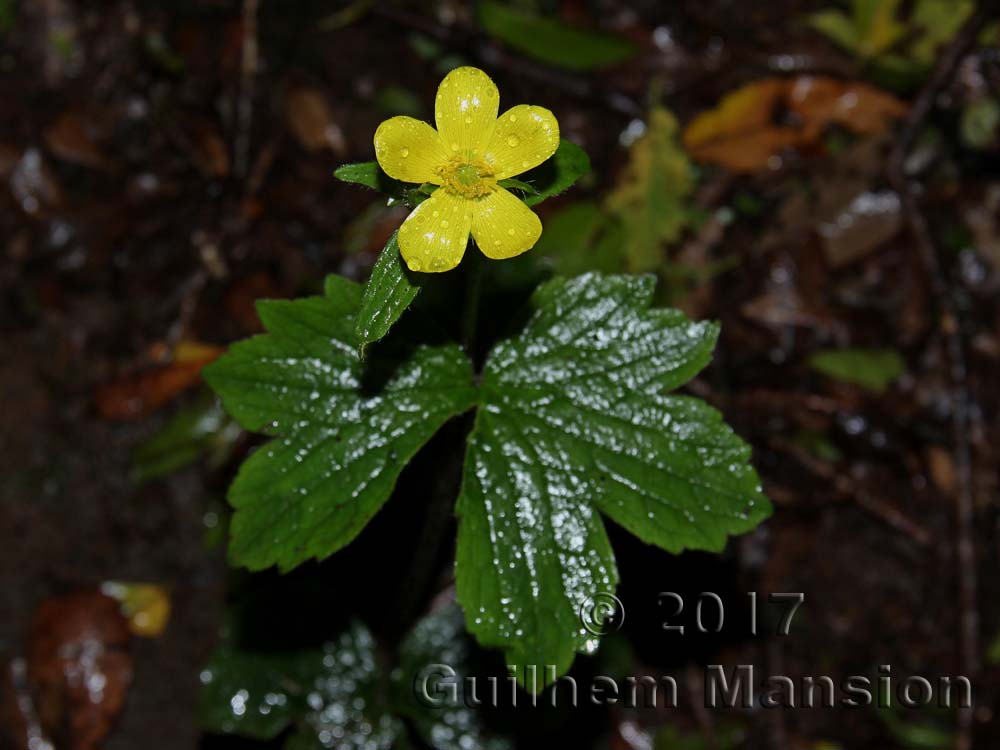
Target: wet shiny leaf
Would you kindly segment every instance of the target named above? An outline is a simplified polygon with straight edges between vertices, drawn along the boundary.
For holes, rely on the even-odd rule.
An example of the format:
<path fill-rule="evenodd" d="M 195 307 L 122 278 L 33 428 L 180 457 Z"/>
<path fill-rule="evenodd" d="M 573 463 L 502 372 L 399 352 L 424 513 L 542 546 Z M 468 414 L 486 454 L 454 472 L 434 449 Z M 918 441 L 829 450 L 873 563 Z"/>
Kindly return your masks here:
<path fill-rule="evenodd" d="M 199 723 L 204 730 L 215 733 L 236 735 L 253 739 L 266 740 L 274 738 L 286 729 L 296 717 L 305 713 L 308 707 L 306 697 L 322 658 L 321 650 L 286 653 L 256 652 L 241 650 L 225 642 L 214 653 L 200 675 L 202 685 L 199 697 Z"/>
<path fill-rule="evenodd" d="M 567 670 L 577 652 L 594 651 L 597 638 L 581 625 L 580 608 L 616 588 L 617 571 L 599 510 L 647 542 L 673 552 L 688 549 L 722 550 L 729 535 L 748 531 L 768 515 L 770 507 L 748 462 L 750 448 L 732 433 L 714 409 L 691 397 L 663 395 L 686 382 L 708 363 L 719 330 L 714 323 L 693 323 L 677 310 L 649 309 L 654 289 L 654 278 L 589 274 L 572 280 L 557 279 L 540 287 L 533 299 L 535 312 L 522 334 L 495 347 L 483 372 L 481 403 L 469 445 L 457 509 L 460 519 L 456 570 L 458 595 L 469 629 L 483 645 L 501 647 L 522 678 L 525 665 L 538 665 L 539 683 Z"/>
<path fill-rule="evenodd" d="M 401 182 L 390 177 L 382 171 L 376 161 L 341 165 L 335 170 L 334 176 L 341 181 L 367 187 L 387 195 L 389 204 L 403 203 L 413 207 L 424 201 L 436 186 L 430 185 L 417 187 Z"/>
<path fill-rule="evenodd" d="M 382 171 L 376 161 L 345 164 L 334 170 L 334 176 L 341 181 L 359 185 L 396 197 L 401 197 L 407 192 L 407 186 L 403 183 L 390 177 Z"/>
<path fill-rule="evenodd" d="M 371 277 L 365 286 L 356 325 L 356 332 L 362 352 L 365 346 L 384 337 L 413 301 L 420 290 L 401 258 L 397 242 L 397 234 L 394 233 L 380 254 L 372 271 Z"/>
<path fill-rule="evenodd" d="M 313 679 L 306 697 L 308 709 L 298 730 L 283 746 L 288 750 L 321 750 L 327 748 L 364 748 L 368 750 L 387 750 L 405 746 L 404 727 L 400 721 L 386 711 L 377 689 L 382 671 L 376 661 L 375 644 L 370 632 L 360 624 L 354 624 L 335 641 L 325 647 L 320 662 L 321 670 Z"/>
<path fill-rule="evenodd" d="M 285 571 L 311 558 L 323 559 L 351 541 L 388 498 L 404 465 L 446 420 L 470 408 L 475 398 L 470 362 L 457 346 L 419 347 L 371 397 L 361 393 L 365 367 L 358 354 L 357 313 L 361 300 L 360 286 L 334 275 L 327 279 L 326 296 L 287 301 L 262 301 L 257 308 L 268 334 L 233 344 L 229 353 L 205 370 L 205 379 L 222 398 L 224 407 L 246 429 L 275 436 L 242 465 L 228 495 L 235 512 L 232 522 L 230 557 L 234 563 L 258 570 L 275 564 Z"/>
<path fill-rule="evenodd" d="M 479 714 L 460 698 L 457 702 L 451 702 L 450 697 L 428 690 L 428 696 L 437 701 L 445 701 L 442 705 L 426 706 L 416 699 L 414 684 L 433 665 L 446 665 L 454 671 L 454 676 L 443 676 L 441 688 L 447 692 L 451 685 L 460 686 L 460 681 L 469 675 L 469 645 L 460 608 L 450 605 L 427 616 L 418 623 L 402 643 L 399 653 L 399 664 L 393 675 L 393 703 L 395 713 L 409 719 L 425 743 L 437 750 L 466 750 L 473 747 L 482 750 L 503 750 L 511 745 L 505 739 L 490 736 L 483 726 Z M 441 673 L 435 672 L 435 679 Z"/>
<path fill-rule="evenodd" d="M 563 193 L 590 171 L 591 167 L 589 156 L 582 148 L 570 141 L 562 139 L 553 157 L 534 169 L 519 176 L 518 180 L 531 186 L 534 191 L 524 197 L 524 202 L 531 207 L 549 198 Z"/>
<path fill-rule="evenodd" d="M 201 673 L 202 688 L 199 697 L 199 718 L 202 728 L 213 733 L 230 734 L 257 740 L 272 740 L 290 727 L 296 728 L 283 746 L 291 750 L 302 750 L 306 748 L 393 748 L 404 733 L 400 721 L 386 712 L 380 689 L 381 670 L 376 660 L 375 643 L 368 629 L 356 622 L 334 640 L 320 648 L 286 652 L 262 652 L 243 650 L 228 642 L 219 647 Z"/>

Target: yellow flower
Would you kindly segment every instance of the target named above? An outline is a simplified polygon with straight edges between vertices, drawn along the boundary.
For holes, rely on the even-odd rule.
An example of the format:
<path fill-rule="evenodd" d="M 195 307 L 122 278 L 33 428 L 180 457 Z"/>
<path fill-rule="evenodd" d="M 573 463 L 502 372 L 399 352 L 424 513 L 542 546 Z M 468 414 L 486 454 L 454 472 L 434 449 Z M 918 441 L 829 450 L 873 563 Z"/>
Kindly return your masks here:
<path fill-rule="evenodd" d="M 510 109 L 498 118 L 499 91 L 485 72 L 472 67 L 460 67 L 449 73 L 439 85 L 435 102 L 436 131 L 425 122 L 399 115 L 383 122 L 375 133 L 374 142 L 378 163 L 389 176 L 405 182 L 434 184 L 440 187 L 411 213 L 398 232 L 398 244 L 403 258 L 412 271 L 443 272 L 458 266 L 471 233 L 484 255 L 497 260 L 513 257 L 533 247 L 541 233 L 541 221 L 522 201 L 498 185 L 499 181 L 525 172 L 552 157 L 559 144 L 559 124 L 549 109 L 521 104 Z"/>

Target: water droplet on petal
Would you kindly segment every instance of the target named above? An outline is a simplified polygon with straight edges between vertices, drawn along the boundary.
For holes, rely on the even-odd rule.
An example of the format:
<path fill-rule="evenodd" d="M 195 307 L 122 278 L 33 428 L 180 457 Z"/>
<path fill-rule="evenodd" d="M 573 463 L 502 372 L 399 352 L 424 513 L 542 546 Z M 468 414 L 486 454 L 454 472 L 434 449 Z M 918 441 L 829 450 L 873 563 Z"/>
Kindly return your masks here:
<path fill-rule="evenodd" d="M 422 263 L 417 259 L 409 259 L 408 264 L 411 270 L 419 272 L 422 268 Z"/>
<path fill-rule="evenodd" d="M 410 151 L 408 147 L 402 147 L 400 150 L 400 155 L 404 158 L 408 157 Z"/>
<path fill-rule="evenodd" d="M 507 234 L 508 232 L 508 235 L 513 237 L 515 235 L 515 231 L 513 228 L 509 228 Z"/>
<path fill-rule="evenodd" d="M 512 113 L 512 114 L 509 115 L 509 120 L 512 122 L 516 122 L 517 120 L 517 115 Z"/>
<path fill-rule="evenodd" d="M 513 147 L 517 147 L 520 142 L 517 136 L 512 135 L 507 138 L 507 142 L 508 146 Z"/>
<path fill-rule="evenodd" d="M 449 224 L 448 220 L 443 220 L 440 222 L 442 228 L 446 228 L 450 225 Z"/>
<path fill-rule="evenodd" d="M 469 115 L 468 114 L 465 118 L 465 123 L 468 124 L 472 124 L 473 122 L 473 118 Z"/>

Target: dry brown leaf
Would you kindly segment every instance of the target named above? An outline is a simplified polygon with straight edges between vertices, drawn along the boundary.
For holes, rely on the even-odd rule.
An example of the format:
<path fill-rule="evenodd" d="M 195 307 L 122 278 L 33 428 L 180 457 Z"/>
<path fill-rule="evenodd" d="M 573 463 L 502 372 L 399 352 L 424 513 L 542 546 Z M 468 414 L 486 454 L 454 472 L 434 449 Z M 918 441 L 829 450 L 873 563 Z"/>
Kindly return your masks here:
<path fill-rule="evenodd" d="M 86 167 L 101 168 L 107 164 L 106 157 L 96 143 L 93 123 L 82 112 L 66 111 L 61 114 L 45 132 L 44 136 L 47 147 L 53 155 L 65 161 Z"/>
<path fill-rule="evenodd" d="M 230 171 L 230 160 L 228 147 L 214 124 L 208 120 L 196 119 L 189 123 L 187 130 L 183 135 L 193 164 L 205 177 L 222 179 L 228 176 Z"/>
<path fill-rule="evenodd" d="M 308 151 L 317 152 L 328 149 L 342 157 L 347 151 L 343 132 L 336 120 L 331 109 L 322 93 L 313 88 L 297 87 L 289 92 L 286 99 L 286 108 L 288 124 L 299 143 Z"/>
<path fill-rule="evenodd" d="M 794 78 L 770 78 L 751 83 L 724 96 L 716 108 L 698 115 L 686 128 L 683 138 L 684 145 L 696 159 L 716 164 L 737 172 L 751 172 L 767 167 L 772 158 L 785 149 L 811 146 L 818 142 L 827 126 L 836 124 L 861 134 L 875 134 L 885 131 L 893 120 L 906 112 L 906 104 L 891 95 L 861 82 L 847 82 L 825 77 L 802 76 Z"/>
<path fill-rule="evenodd" d="M 145 416 L 166 404 L 182 391 L 199 382 L 201 369 L 222 354 L 223 348 L 192 342 L 181 342 L 174 350 L 173 361 L 167 365 L 121 378 L 98 387 L 95 394 L 95 405 L 98 413 L 103 419 L 121 421 L 137 419 Z"/>
<path fill-rule="evenodd" d="M 129 651 L 129 629 L 116 601 L 97 592 L 83 591 L 42 601 L 33 619 L 27 645 L 27 672 L 28 680 L 42 726 L 56 742 L 56 746 L 73 750 L 97 750 L 123 708 L 132 677 L 132 658 Z"/>

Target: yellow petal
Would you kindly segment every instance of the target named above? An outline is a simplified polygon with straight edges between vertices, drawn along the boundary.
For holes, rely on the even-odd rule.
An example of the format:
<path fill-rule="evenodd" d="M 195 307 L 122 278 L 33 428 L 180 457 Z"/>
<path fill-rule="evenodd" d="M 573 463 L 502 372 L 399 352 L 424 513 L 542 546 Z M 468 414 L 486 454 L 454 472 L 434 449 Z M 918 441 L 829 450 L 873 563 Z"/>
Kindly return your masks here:
<path fill-rule="evenodd" d="M 406 182 L 421 183 L 428 182 L 439 184 L 441 179 L 434 170 L 447 160 L 448 152 L 436 131 L 426 123 L 407 116 L 397 116 L 382 122 L 375 133 L 374 140 L 377 161 L 383 170 L 392 178 Z"/>
<path fill-rule="evenodd" d="M 546 108 L 530 105 L 518 105 L 505 112 L 497 121 L 493 134 L 483 158 L 495 166 L 497 179 L 512 177 L 537 166 L 553 155 L 558 147 L 560 140 L 559 126 L 555 116 Z"/>
<path fill-rule="evenodd" d="M 494 259 L 504 259 L 516 256 L 531 248 L 539 239 L 542 229 L 541 223 L 537 215 L 520 200 L 504 189 L 500 188 L 476 202 L 472 225 L 472 233 L 481 251 L 488 257 Z"/>
<path fill-rule="evenodd" d="M 451 194 L 442 189 L 438 189 L 415 209 L 405 221 L 398 233 L 398 243 L 402 257 L 411 270 L 419 272 L 441 272 L 450 270 L 458 265 L 464 254 L 470 232 L 472 212 L 472 201 Z"/>
<path fill-rule="evenodd" d="M 439 86 L 435 102 L 435 118 L 438 131 L 447 148 L 453 153 L 480 152 L 489 142 L 496 120 L 499 104 L 499 92 L 492 80 L 481 70 L 471 67 L 461 67 L 453 70 L 445 77 Z"/>

